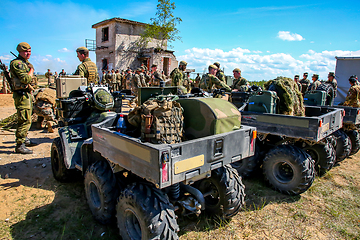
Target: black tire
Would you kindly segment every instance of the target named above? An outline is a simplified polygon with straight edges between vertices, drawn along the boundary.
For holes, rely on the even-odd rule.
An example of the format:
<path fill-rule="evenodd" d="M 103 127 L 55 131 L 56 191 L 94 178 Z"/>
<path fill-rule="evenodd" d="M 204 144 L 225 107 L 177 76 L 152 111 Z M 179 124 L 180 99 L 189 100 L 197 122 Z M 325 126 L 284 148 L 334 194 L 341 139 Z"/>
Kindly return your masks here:
<path fill-rule="evenodd" d="M 259 168 L 260 156 L 258 148 L 257 150 L 256 148 L 254 156 L 246 158 L 236 162 L 232 163 L 231 164 L 232 167 L 237 170 L 238 174 L 243 177 L 249 177 L 254 171 L 258 166 Z"/>
<path fill-rule="evenodd" d="M 351 141 L 348 135 L 346 135 L 344 131 L 340 129 L 333 133 L 333 134 L 336 138 L 336 149 L 335 147 L 336 153 L 336 162 L 340 162 L 342 161 L 350 155 L 352 147 L 351 145 Z"/>
<path fill-rule="evenodd" d="M 101 223 L 106 224 L 115 221 L 116 205 L 119 194 L 119 186 L 117 182 L 116 178 L 112 171 L 110 165 L 105 161 L 97 161 L 90 166 L 86 171 L 84 180 L 85 192 L 88 204 L 91 211 L 95 219 Z"/>
<path fill-rule="evenodd" d="M 350 130 L 346 131 L 346 133 L 349 137 L 351 141 L 352 148 L 351 149 L 350 155 L 356 154 L 359 151 L 360 147 L 360 135 L 358 131 L 356 130 Z"/>
<path fill-rule="evenodd" d="M 326 101 L 325 105 L 327 105 L 331 106 L 335 97 L 335 92 L 332 84 L 328 83 L 323 83 L 319 85 L 316 90 L 325 91 L 327 95 L 326 96 Z"/>
<path fill-rule="evenodd" d="M 264 159 L 263 164 L 263 173 L 266 181 L 270 184 L 272 188 L 282 193 L 290 195 L 296 195 L 300 194 L 304 192 L 311 186 L 313 182 L 315 177 L 314 166 L 314 162 L 308 154 L 303 150 L 295 146 L 289 145 L 281 145 L 269 151 Z"/>
<path fill-rule="evenodd" d="M 170 239 L 168 240 L 178 239 L 177 231 L 179 231 L 179 227 L 177 223 L 173 205 L 169 201 L 168 197 L 160 190 L 148 185 L 140 183 L 134 183 L 127 187 L 120 195 L 116 209 L 117 209 L 117 223 L 122 240 L 154 239 Z"/>
<path fill-rule="evenodd" d="M 51 147 L 51 164 L 53 175 L 55 179 L 61 182 L 68 182 L 74 179 L 79 175 L 76 169 L 67 169 L 64 162 L 64 156 L 63 149 L 60 137 L 58 137 L 54 139 L 54 140 Z"/>
<path fill-rule="evenodd" d="M 235 169 L 229 165 L 225 166 L 214 170 L 213 169 L 211 178 L 204 179 L 196 183 L 195 187 L 199 189 L 203 194 L 208 193 L 212 193 L 205 197 L 205 212 L 212 215 L 215 214 L 224 219 L 228 219 L 237 214 L 244 204 L 245 192 L 245 187 L 242 182 L 241 178 Z"/>
<path fill-rule="evenodd" d="M 328 141 L 325 142 L 327 143 L 321 143 L 313 145 L 314 146 L 304 148 L 304 149 L 311 157 L 314 160 L 316 173 L 320 176 L 324 175 L 327 172 L 333 167 L 336 161 L 335 150 L 332 144 Z"/>

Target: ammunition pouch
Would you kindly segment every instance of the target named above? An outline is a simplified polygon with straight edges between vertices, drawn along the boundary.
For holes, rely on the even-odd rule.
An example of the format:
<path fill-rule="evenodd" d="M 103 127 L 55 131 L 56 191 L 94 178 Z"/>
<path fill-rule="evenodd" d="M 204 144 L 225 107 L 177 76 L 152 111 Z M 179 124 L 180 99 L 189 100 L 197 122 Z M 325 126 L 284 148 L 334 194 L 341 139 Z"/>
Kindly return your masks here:
<path fill-rule="evenodd" d="M 28 88 L 27 84 L 25 84 L 21 83 L 20 79 L 19 79 L 15 77 L 14 76 L 11 80 L 11 81 L 14 91 L 22 90 L 26 90 L 29 91 Z"/>

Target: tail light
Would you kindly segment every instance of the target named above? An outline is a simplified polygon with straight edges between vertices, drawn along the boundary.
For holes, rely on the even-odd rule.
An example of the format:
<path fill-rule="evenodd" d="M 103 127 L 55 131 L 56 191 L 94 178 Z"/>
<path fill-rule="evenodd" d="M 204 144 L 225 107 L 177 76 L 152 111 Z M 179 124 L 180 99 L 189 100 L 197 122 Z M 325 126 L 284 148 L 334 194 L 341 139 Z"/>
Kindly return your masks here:
<path fill-rule="evenodd" d="M 319 127 L 322 127 L 322 120 L 320 120 L 319 125 Z"/>
<path fill-rule="evenodd" d="M 252 133 L 251 144 L 251 152 L 254 152 L 255 150 L 255 144 L 257 135 L 257 131 L 255 129 Z"/>

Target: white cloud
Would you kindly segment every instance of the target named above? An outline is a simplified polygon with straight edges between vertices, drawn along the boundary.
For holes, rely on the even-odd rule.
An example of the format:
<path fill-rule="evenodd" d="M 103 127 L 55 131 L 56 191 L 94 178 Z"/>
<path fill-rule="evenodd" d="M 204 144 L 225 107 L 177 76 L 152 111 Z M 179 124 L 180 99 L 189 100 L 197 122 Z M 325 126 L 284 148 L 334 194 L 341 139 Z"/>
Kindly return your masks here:
<path fill-rule="evenodd" d="M 296 33 L 291 33 L 288 31 L 279 31 L 277 37 L 285 41 L 301 41 L 306 39 L 304 38 L 300 35 Z"/>
<path fill-rule="evenodd" d="M 227 51 L 219 49 L 208 49 L 192 48 L 185 51 L 185 55 L 176 57 L 179 61 L 184 60 L 188 62 L 188 68 L 195 68 L 195 71 L 201 73 L 207 70 L 207 66 L 217 61 L 221 64 L 220 68 L 224 69 L 226 75 L 232 75 L 232 69 L 239 67 L 242 71 L 243 76 L 249 80 L 268 80 L 276 78 L 278 76 L 284 76 L 292 78 L 296 74 L 302 75 L 303 72 L 315 73 L 320 75 L 320 79 L 326 79 L 328 72 L 335 71 L 335 67 L 336 61 L 335 56 L 352 56 L 356 55 L 360 56 L 360 51 L 355 52 L 338 50 L 334 51 L 327 51 L 317 52 L 313 50 L 309 50 L 308 52 L 296 57 L 286 53 L 266 53 L 262 55 L 248 49 L 237 48 Z"/>
<path fill-rule="evenodd" d="M 66 48 L 61 48 L 63 49 L 59 49 L 58 52 L 72 52 Z"/>

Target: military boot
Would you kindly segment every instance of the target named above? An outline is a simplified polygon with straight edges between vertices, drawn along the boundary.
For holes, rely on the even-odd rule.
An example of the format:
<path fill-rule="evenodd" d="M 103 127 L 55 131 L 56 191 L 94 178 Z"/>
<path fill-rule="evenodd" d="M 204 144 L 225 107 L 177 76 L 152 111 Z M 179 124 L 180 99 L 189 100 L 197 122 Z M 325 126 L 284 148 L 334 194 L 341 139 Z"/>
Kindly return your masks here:
<path fill-rule="evenodd" d="M 17 144 L 15 150 L 16 153 L 27 154 L 32 154 L 33 152 L 33 151 L 27 148 L 26 147 L 24 143 L 20 143 L 22 144 Z"/>
<path fill-rule="evenodd" d="M 39 144 L 32 141 L 28 138 L 26 137 L 25 141 L 24 142 L 25 146 L 29 147 L 30 146 L 35 146 Z"/>

